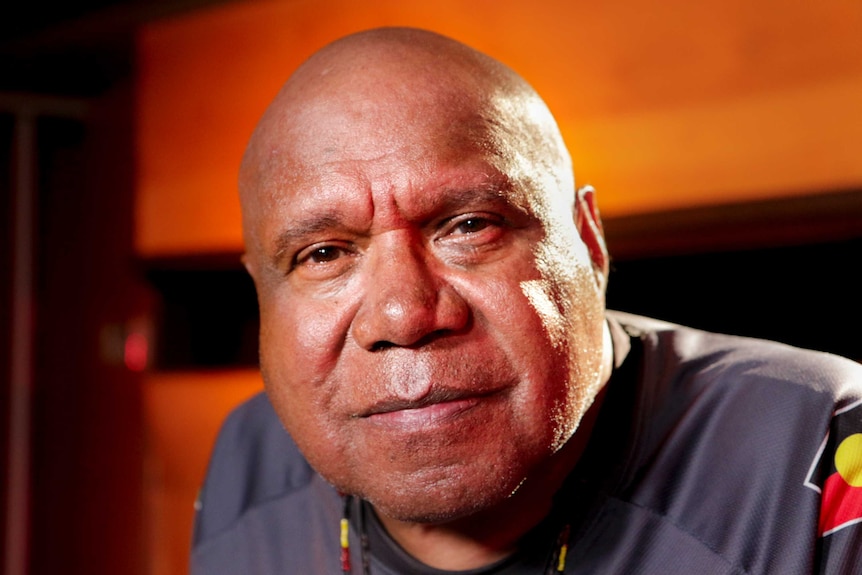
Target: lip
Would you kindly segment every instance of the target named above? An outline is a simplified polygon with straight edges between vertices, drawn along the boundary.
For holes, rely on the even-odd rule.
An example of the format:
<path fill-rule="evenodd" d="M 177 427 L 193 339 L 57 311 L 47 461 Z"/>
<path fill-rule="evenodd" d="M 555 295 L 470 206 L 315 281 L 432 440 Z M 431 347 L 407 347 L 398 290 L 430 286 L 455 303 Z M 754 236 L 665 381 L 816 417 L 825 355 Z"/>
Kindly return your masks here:
<path fill-rule="evenodd" d="M 482 401 L 481 397 L 474 396 L 453 400 L 427 404 L 414 407 L 400 407 L 394 406 L 368 414 L 362 417 L 375 424 L 406 431 L 420 430 L 443 425 L 455 420 L 465 412 L 474 408 Z"/>

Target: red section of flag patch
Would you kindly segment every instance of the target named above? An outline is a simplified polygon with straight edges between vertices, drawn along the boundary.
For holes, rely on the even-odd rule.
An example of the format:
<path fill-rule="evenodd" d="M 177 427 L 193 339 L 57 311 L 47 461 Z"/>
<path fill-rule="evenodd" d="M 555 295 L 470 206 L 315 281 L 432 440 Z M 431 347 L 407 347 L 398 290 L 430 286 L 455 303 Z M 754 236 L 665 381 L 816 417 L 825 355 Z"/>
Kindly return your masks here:
<path fill-rule="evenodd" d="M 812 464 L 804 485 L 821 494 L 821 509 L 818 530 L 818 536 L 826 536 L 856 524 L 862 524 L 862 399 L 835 412 L 828 432 Z"/>
<path fill-rule="evenodd" d="M 821 511 L 819 525 L 819 536 L 827 535 L 839 529 L 862 521 L 862 487 L 855 487 L 848 484 L 840 474 L 836 472 L 827 478 L 823 485 Z"/>

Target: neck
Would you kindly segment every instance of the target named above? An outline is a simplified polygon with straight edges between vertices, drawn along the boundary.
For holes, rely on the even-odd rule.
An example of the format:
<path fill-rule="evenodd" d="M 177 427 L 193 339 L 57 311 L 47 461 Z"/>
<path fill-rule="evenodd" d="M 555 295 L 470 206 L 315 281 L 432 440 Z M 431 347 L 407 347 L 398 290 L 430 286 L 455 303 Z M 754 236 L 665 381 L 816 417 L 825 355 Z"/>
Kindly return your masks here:
<path fill-rule="evenodd" d="M 412 556 L 425 564 L 438 569 L 458 571 L 483 567 L 503 559 L 514 553 L 524 535 L 534 528 L 551 512 L 555 495 L 573 468 L 584 445 L 573 437 L 537 475 L 542 481 L 527 479 L 513 495 L 493 508 L 465 517 L 439 524 L 426 524 L 401 521 L 378 513 L 378 517 L 392 538 Z"/>
<path fill-rule="evenodd" d="M 538 472 L 526 480 L 514 494 L 497 506 L 470 516 L 439 524 L 424 524 L 401 521 L 378 513 L 378 517 L 392 538 L 413 557 L 431 567 L 446 570 L 465 570 L 483 567 L 503 559 L 517 551 L 519 541 L 551 512 L 555 496 L 579 459 L 585 448 L 598 414 L 604 393 L 604 384 L 608 381 L 612 368 L 613 355 L 609 330 L 605 323 L 602 364 L 601 389 L 592 405 L 582 418 L 578 429 L 562 449 L 555 453 Z"/>

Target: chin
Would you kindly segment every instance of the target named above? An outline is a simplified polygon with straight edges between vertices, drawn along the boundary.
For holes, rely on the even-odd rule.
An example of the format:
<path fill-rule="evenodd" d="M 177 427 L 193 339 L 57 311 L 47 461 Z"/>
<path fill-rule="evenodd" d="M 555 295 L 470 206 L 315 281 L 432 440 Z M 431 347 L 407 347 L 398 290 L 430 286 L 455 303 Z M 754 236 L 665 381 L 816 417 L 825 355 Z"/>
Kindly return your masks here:
<path fill-rule="evenodd" d="M 379 499 L 372 497 L 364 498 L 369 501 L 378 513 L 395 520 L 410 523 L 431 525 L 447 523 L 470 516 L 494 507 L 507 497 L 485 491 L 482 497 L 471 496 L 463 498 L 442 498 L 432 495 L 423 497 L 419 499 L 413 498 L 406 501 L 394 500 L 390 498 Z"/>
<path fill-rule="evenodd" d="M 471 478 L 446 476 L 430 478 L 405 478 L 385 484 L 376 484 L 370 490 L 358 489 L 349 491 L 371 503 L 377 512 L 389 518 L 405 522 L 423 524 L 441 524 L 464 518 L 496 507 L 511 497 L 523 481 L 521 474 L 514 472 L 504 474 L 484 472 Z"/>

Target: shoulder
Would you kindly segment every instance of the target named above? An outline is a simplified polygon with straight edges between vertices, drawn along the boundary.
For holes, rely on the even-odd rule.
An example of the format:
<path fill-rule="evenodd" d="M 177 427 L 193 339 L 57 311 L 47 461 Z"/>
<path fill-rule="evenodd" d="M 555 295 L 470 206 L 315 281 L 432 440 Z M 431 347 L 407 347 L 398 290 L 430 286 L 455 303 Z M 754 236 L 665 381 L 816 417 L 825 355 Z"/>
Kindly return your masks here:
<path fill-rule="evenodd" d="M 844 358 L 825 353 L 801 349 L 770 341 L 712 333 L 642 318 L 618 315 L 618 320 L 642 349 L 636 393 L 637 399 L 636 420 L 637 450 L 642 461 L 661 461 L 661 457 L 700 463 L 678 476 L 682 479 L 692 472 L 705 470 L 718 478 L 737 473 L 747 478 L 746 487 L 754 487 L 753 479 L 762 478 L 765 489 L 782 473 L 805 475 L 831 426 L 836 413 L 862 401 L 862 366 Z"/>
<path fill-rule="evenodd" d="M 265 394 L 260 393 L 234 409 L 223 424 L 213 449 L 205 481 L 196 504 L 195 529 L 192 543 L 194 547 L 229 528 L 251 510 L 304 488 L 311 482 L 315 474 L 281 424 Z"/>
<path fill-rule="evenodd" d="M 836 416 L 856 412 L 855 433 L 861 432 L 862 366 L 844 358 L 767 341 L 711 333 L 624 314 L 612 314 L 642 349 L 637 386 L 637 409 L 631 466 L 625 488 L 616 495 L 628 503 L 646 510 L 708 546 L 744 572 L 783 572 L 786 567 L 806 565 L 816 556 L 827 557 L 816 549 L 827 530 L 817 524 L 824 511 L 819 491 L 830 471 L 825 451 L 836 451 L 825 439 L 836 436 Z M 832 557 L 844 556 L 833 549 Z"/>
<path fill-rule="evenodd" d="M 824 408 L 831 412 L 862 398 L 862 365 L 845 358 L 826 353 L 803 349 L 771 341 L 713 333 L 629 314 L 610 312 L 610 316 L 621 324 L 628 333 L 642 342 L 644 351 L 644 377 L 656 379 L 658 385 L 675 385 L 681 388 L 673 391 L 714 391 L 722 394 L 733 393 L 753 393 L 763 390 L 788 396 L 796 396 L 806 401 L 819 397 Z"/>

